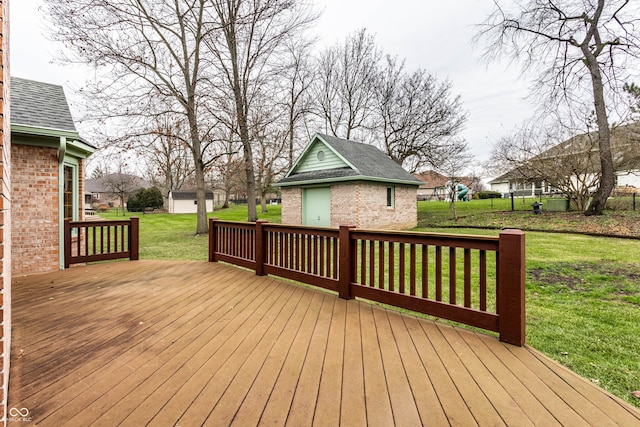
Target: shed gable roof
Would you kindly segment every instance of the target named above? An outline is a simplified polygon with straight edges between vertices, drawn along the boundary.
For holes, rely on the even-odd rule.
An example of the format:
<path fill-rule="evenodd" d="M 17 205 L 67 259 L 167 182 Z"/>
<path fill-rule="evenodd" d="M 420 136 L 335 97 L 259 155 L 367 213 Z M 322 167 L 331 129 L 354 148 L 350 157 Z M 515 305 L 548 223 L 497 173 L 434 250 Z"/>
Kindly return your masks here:
<path fill-rule="evenodd" d="M 316 134 L 287 174 L 277 185 L 286 186 L 305 185 L 319 183 L 362 180 L 403 184 L 419 186 L 421 182 L 406 171 L 399 165 L 375 146 L 321 134 Z M 326 148 L 329 152 L 324 157 L 327 161 L 321 160 L 317 157 L 319 149 Z"/>

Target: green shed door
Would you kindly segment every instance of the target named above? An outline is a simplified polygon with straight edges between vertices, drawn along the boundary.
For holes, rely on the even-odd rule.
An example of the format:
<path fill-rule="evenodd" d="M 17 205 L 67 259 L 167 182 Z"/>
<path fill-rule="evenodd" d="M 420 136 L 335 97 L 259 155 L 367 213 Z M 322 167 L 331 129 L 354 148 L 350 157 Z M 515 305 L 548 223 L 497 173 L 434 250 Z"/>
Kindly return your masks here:
<path fill-rule="evenodd" d="M 303 190 L 303 225 L 329 227 L 330 225 L 330 187 L 323 187 L 321 188 L 311 188 Z"/>

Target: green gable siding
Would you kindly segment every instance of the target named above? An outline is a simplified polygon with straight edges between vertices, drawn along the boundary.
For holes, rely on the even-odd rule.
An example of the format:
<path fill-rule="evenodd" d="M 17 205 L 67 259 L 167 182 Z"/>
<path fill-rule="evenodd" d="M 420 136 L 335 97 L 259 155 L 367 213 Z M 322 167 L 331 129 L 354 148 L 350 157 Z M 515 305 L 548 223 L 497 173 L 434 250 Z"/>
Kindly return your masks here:
<path fill-rule="evenodd" d="M 349 166 L 329 148 L 323 143 L 316 140 L 315 144 L 310 148 L 298 164 L 295 173 L 300 173 L 323 170 L 342 168 Z M 321 150 L 324 154 L 323 160 L 318 160 L 318 154 Z"/>

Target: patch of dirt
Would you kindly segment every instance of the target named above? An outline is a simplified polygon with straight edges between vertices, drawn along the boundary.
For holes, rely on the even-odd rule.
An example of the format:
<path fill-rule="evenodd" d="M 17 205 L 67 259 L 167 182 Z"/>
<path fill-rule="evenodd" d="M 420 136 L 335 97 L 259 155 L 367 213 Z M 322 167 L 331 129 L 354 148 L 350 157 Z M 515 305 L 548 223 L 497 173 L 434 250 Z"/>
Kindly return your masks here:
<path fill-rule="evenodd" d="M 544 268 L 538 268 L 527 270 L 530 276 L 536 283 L 543 285 L 563 285 L 574 291 L 578 291 L 585 290 L 583 286 L 584 282 L 583 277 L 587 275 L 591 275 L 604 276 L 612 278 L 617 278 L 620 282 L 627 281 L 635 282 L 640 281 L 640 275 L 635 266 L 630 265 L 627 267 L 617 264 L 614 266 L 602 263 L 557 263 Z M 628 294 L 621 286 L 617 286 L 619 294 Z"/>
<path fill-rule="evenodd" d="M 467 216 L 458 220 L 455 226 L 469 226 L 489 228 L 517 228 L 529 231 L 560 232 L 578 233 L 607 236 L 640 238 L 640 214 L 634 211 L 627 214 L 611 213 L 601 216 L 586 216 L 580 213 L 563 213 L 547 212 L 537 215 L 528 212 L 516 211 L 508 211 L 506 212 L 493 212 Z"/>

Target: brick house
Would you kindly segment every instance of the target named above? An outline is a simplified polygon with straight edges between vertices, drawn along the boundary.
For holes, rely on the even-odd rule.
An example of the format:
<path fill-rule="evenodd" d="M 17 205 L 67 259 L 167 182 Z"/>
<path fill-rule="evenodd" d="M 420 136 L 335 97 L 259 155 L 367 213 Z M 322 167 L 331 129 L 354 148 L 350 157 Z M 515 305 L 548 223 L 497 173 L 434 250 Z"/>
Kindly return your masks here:
<path fill-rule="evenodd" d="M 64 268 L 63 229 L 64 219 L 84 220 L 83 198 L 84 190 L 84 161 L 95 149 L 81 139 L 75 127 L 62 86 L 12 77 L 11 82 L 11 178 L 12 204 L 12 271 L 13 275 L 46 272 Z"/>
<path fill-rule="evenodd" d="M 85 207 L 90 208 L 95 208 L 100 205 L 118 208 L 122 206 L 122 200 L 124 199 L 125 206 L 130 195 L 136 191 L 142 189 L 149 189 L 153 185 L 142 178 L 135 175 L 120 173 L 111 173 L 98 178 L 90 179 L 86 179 L 85 184 Z"/>
<path fill-rule="evenodd" d="M 418 200 L 426 200 L 430 201 L 435 200 L 445 200 L 450 196 L 451 180 L 452 179 L 433 170 L 428 170 L 423 172 L 414 174 L 414 177 L 422 181 L 422 183 L 418 190 Z M 454 180 L 472 189 L 477 182 L 474 178 L 468 177 L 460 177 Z"/>
<path fill-rule="evenodd" d="M 276 184 L 281 188 L 282 198 L 282 222 L 288 224 L 297 224 L 330 227 L 336 227 L 340 225 L 354 225 L 359 228 L 398 229 L 414 228 L 417 224 L 417 187 L 423 183 L 411 175 L 389 157 L 374 146 L 321 134 L 316 134 L 305 148 L 301 155 L 283 179 Z"/>

